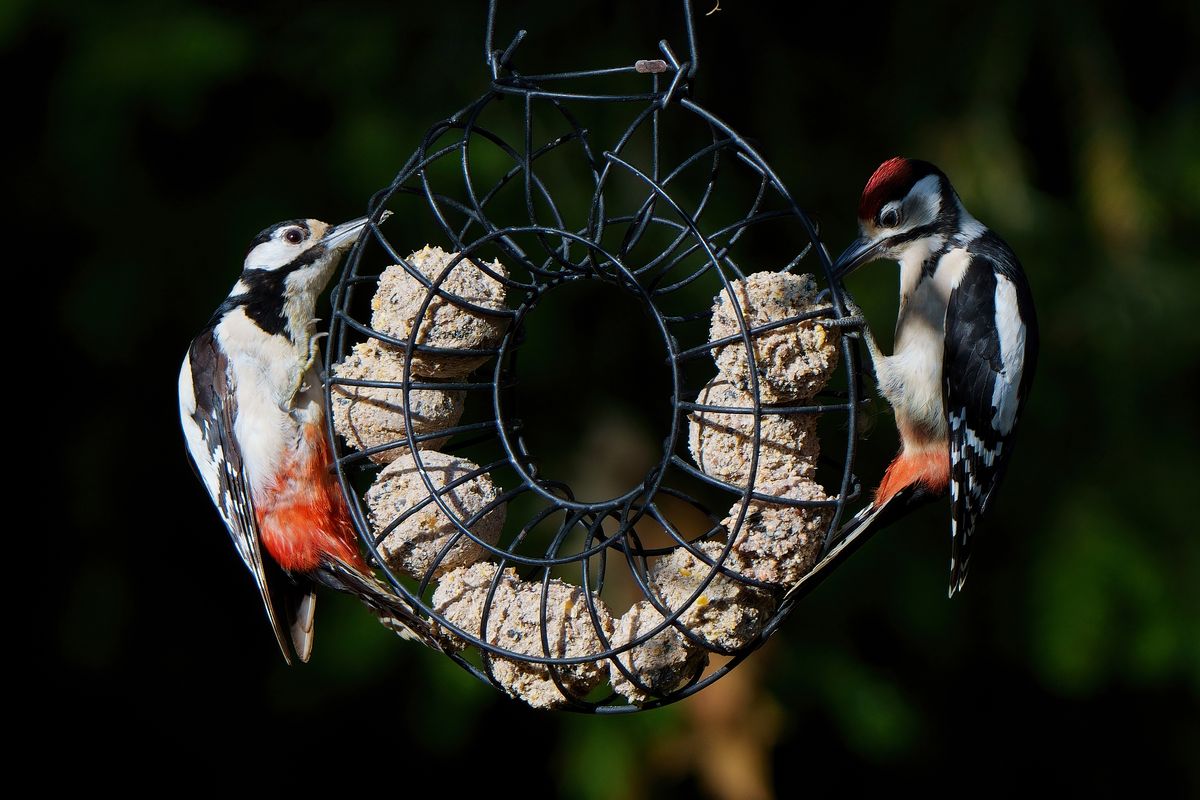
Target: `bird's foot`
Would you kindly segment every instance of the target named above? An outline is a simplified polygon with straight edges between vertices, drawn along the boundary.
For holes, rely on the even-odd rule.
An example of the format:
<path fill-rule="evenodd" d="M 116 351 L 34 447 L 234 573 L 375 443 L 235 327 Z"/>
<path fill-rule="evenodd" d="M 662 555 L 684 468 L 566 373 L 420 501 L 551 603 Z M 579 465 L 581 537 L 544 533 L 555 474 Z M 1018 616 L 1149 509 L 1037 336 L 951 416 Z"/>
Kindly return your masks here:
<path fill-rule="evenodd" d="M 819 319 L 815 321 L 815 324 L 821 327 L 829 329 L 843 329 L 860 330 L 866 325 L 866 321 L 864 317 L 860 315 L 856 315 L 833 319 Z"/>
<path fill-rule="evenodd" d="M 318 341 L 329 334 L 322 332 L 310 337 L 308 356 L 303 366 L 298 373 L 289 395 L 294 406 L 301 394 L 307 391 L 310 387 L 308 379 L 310 372 L 320 353 Z"/>
<path fill-rule="evenodd" d="M 861 339 L 866 345 L 873 364 L 880 363 L 885 357 L 874 337 L 861 307 L 852 299 L 848 293 L 843 293 L 843 306 L 847 316 L 835 319 L 815 320 L 816 324 L 828 329 L 836 329 L 846 332 L 846 336 Z"/>
<path fill-rule="evenodd" d="M 842 296 L 842 304 L 847 315 L 836 319 L 816 319 L 816 324 L 826 328 L 846 330 L 863 330 L 867 325 L 865 315 L 860 307 L 854 301 L 843 287 Z M 817 295 L 817 302 L 830 299 L 830 289 L 824 289 Z"/>

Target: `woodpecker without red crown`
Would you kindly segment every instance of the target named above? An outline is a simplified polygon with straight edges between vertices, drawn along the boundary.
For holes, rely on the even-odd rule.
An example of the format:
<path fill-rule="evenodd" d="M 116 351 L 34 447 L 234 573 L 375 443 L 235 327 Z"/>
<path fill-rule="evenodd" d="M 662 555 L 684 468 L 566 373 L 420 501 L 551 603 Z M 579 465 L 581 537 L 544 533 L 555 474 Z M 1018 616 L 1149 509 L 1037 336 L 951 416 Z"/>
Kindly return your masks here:
<path fill-rule="evenodd" d="M 952 504 L 951 596 L 962 588 L 967 576 L 972 538 L 979 517 L 987 510 L 1012 454 L 1014 433 L 1032 382 L 1037 355 L 1038 329 L 1032 295 L 1019 261 L 1006 243 L 967 212 L 946 176 L 934 164 L 895 157 L 879 166 L 866 185 L 859 207 L 860 237 L 834 262 L 834 278 L 840 280 L 865 263 L 881 259 L 896 259 L 900 268 L 900 302 L 893 355 L 884 355 L 867 328 L 863 328 L 880 392 L 893 407 L 902 448 L 885 473 L 870 508 L 860 516 L 868 525 L 886 509 L 888 519 L 924 500 L 950 492 Z"/>
<path fill-rule="evenodd" d="M 365 218 L 332 227 L 318 220 L 290 220 L 267 228 L 253 240 L 240 278 L 203 331 L 192 342 L 178 378 L 181 421 L 191 461 L 224 522 L 238 554 L 252 574 L 285 659 L 307 661 L 311 652 L 317 584 L 357 595 L 389 628 L 436 647 L 423 624 L 395 594 L 376 581 L 360 554 L 347 506 L 331 468 L 331 447 L 326 433 L 322 387 L 316 367 L 315 304 L 341 258 L 366 227 Z"/>

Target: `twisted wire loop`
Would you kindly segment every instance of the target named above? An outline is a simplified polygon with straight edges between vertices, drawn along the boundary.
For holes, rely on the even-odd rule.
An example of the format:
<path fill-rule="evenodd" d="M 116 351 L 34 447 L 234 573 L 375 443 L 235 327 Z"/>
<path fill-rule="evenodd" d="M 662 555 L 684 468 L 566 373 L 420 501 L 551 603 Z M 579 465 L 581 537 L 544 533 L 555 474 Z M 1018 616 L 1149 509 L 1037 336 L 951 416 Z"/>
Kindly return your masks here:
<path fill-rule="evenodd" d="M 753 501 L 830 510 L 821 556 L 839 555 L 839 530 L 860 489 L 852 471 L 862 391 L 853 337 L 841 338 L 838 384 L 804 405 L 770 406 L 762 401 L 754 336 L 808 319 L 848 319 L 816 228 L 761 156 L 737 132 L 688 97 L 698 61 L 690 5 L 684 2 L 689 58 L 681 61 L 664 40 L 660 59 L 595 71 L 522 75 L 511 64 L 524 32 L 503 49 L 493 48 L 496 3 L 490 3 L 485 51 L 491 86 L 480 98 L 429 129 L 393 181 L 369 200 L 370 231 L 354 246 L 335 288 L 326 367 L 330 435 L 335 444 L 338 476 L 362 542 L 395 591 L 420 613 L 470 647 L 448 656 L 480 679 L 502 688 L 493 671 L 497 658 L 544 666 L 572 710 L 609 713 L 656 707 L 681 699 L 716 681 L 764 643 L 788 614 L 802 591 L 778 602 L 758 637 L 736 650 L 721 647 L 679 621 L 717 576 L 775 591 L 725 564 Z M 527 316 L 560 286 L 583 281 L 601 281 L 635 299 L 652 323 L 670 375 L 670 423 L 659 459 L 640 483 L 605 501 L 582 501 L 567 483 L 542 474 L 526 440 L 514 393 Z M 827 500 L 802 500 L 756 493 L 764 417 L 780 414 L 837 415 L 824 436 Z M 820 308 L 753 328 L 736 302 L 729 303 L 739 328 L 730 336 L 708 341 L 713 298 L 744 278 L 751 260 L 760 269 L 816 272 L 828 288 Z M 689 463 L 684 434 L 688 415 L 699 411 L 752 416 L 752 456 L 745 485 L 728 484 Z M 403 390 L 404 436 L 391 442 L 352 451 L 334 431 L 332 391 L 337 386 Z M 615 656 L 643 644 L 670 627 L 708 651 L 730 657 L 714 670 L 696 673 L 669 693 L 657 695 Z M 496 566 L 478 627 L 459 628 L 431 602 L 439 566 L 454 548 L 469 539 Z M 521 653 L 493 644 L 486 633 L 503 571 L 510 567 L 541 590 L 539 653 Z M 427 495 L 382 526 L 371 525 L 359 489 L 377 467 L 370 457 L 399 447 L 411 457 Z M 380 551 L 384 539 L 414 514 L 437 507 L 455 529 L 422 576 L 405 576 L 389 568 Z M 554 655 L 547 623 L 551 580 L 557 578 L 579 586 L 602 650 L 576 656 Z M 370 327 L 367 308 L 381 269 L 399 264 L 425 291 L 410 334 L 401 339 Z M 746 349 L 752 408 L 725 407 L 697 401 L 698 386 L 716 348 L 738 342 Z M 435 302 L 506 323 L 496 345 L 461 350 L 425 344 Z M 618 589 L 647 600 L 662 615 L 661 623 L 617 646 L 606 632 L 599 603 L 618 573 Z M 650 700 L 638 706 L 608 697 L 577 697 L 562 678 L 564 668 L 607 659 Z M 477 420 L 430 433 L 416 433 L 410 391 L 445 388 L 464 392 Z M 355 342 L 375 338 L 404 354 L 402 381 L 339 377 L 333 371 Z M 652 563 L 682 548 L 708 568 L 689 600 L 671 609 L 649 578 Z M 445 285 L 454 270 L 477 270 L 506 289 L 507 306 L 496 309 L 456 294 Z M 466 355 L 490 359 L 467 377 L 433 381 L 413 374 L 413 358 Z M 469 451 L 479 468 L 440 483 L 430 472 L 425 442 L 450 436 L 445 452 Z M 483 475 L 502 488 L 495 498 L 466 518 L 447 495 Z M 424 274 L 405 254 L 428 242 L 456 255 L 435 275 Z M 472 529 L 499 506 L 523 510 L 495 544 Z M 610 95 L 561 89 L 582 79 L 629 82 L 637 88 Z M 615 134 L 604 139 L 582 120 L 599 109 L 602 128 L 622 120 Z M 737 502 L 738 511 L 727 529 L 709 506 Z M 555 402 L 576 406 L 585 387 L 567 387 Z M 838 562 L 830 556 L 809 574 L 814 584 Z M 398 222 L 419 239 L 396 243 Z M 769 250 L 784 255 L 764 265 L 758 253 Z M 719 542 L 716 558 L 700 544 Z"/>

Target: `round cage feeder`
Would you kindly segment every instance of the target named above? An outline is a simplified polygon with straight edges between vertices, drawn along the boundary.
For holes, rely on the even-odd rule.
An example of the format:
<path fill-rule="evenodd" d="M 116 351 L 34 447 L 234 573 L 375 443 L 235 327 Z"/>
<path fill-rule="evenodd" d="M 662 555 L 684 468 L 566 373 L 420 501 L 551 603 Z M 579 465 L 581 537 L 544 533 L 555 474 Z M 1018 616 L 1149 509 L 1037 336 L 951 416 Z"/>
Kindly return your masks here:
<path fill-rule="evenodd" d="M 503 51 L 492 47 L 496 5 L 489 4 L 485 54 L 491 85 L 482 97 L 430 129 L 390 185 L 371 198 L 369 229 L 350 254 L 334 291 L 325 387 L 338 474 L 360 536 L 393 588 L 426 620 L 448 656 L 482 680 L 535 706 L 595 712 L 637 711 L 682 699 L 720 678 L 771 637 L 799 598 L 856 544 L 841 537 L 846 507 L 860 492 L 852 470 L 861 393 L 852 328 L 815 227 L 761 156 L 727 125 L 689 98 L 698 60 L 689 2 L 683 2 L 689 56 L 682 60 L 662 41 L 661 58 L 610 69 L 523 76 L 513 65 L 522 30 Z M 669 408 L 659 456 L 638 482 L 601 499 L 584 498 L 562 476 L 545 472 L 523 422 L 520 388 L 530 318 L 567 286 L 599 285 L 639 308 L 665 371 Z M 589 385 L 563 385 L 551 402 L 576 407 Z M 636 374 L 589 374 L 595 382 L 640 380 Z M 552 345 L 537 348 L 541 358 L 572 359 Z M 709 654 L 727 657 L 715 668 Z"/>

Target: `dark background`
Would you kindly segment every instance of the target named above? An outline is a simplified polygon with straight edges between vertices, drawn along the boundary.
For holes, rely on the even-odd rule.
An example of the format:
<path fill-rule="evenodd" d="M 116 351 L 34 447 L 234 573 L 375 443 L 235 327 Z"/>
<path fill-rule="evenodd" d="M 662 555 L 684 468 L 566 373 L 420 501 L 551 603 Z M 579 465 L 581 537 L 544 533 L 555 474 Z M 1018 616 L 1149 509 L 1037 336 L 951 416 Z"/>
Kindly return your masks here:
<path fill-rule="evenodd" d="M 290 670 L 280 661 L 252 588 L 185 460 L 177 423 L 175 377 L 184 348 L 234 282 L 247 243 L 261 227 L 287 217 L 353 218 L 401 165 L 427 127 L 483 92 L 482 4 L 180 2 L 33 3 L 0 4 L 0 43 L 20 140 L 5 165 L 17 217 L 6 238 L 36 245 L 36 290 L 17 299 L 52 329 L 51 394 L 31 393 L 62 442 L 40 474 L 55 487 L 38 501 L 65 531 L 30 531 L 48 539 L 56 590 L 30 596 L 51 613 L 42 626 L 48 686 L 31 725 L 39 740 L 70 749 L 69 768 L 50 780 L 129 783 L 160 774 L 189 785 L 244 780 L 303 791 L 338 781 L 405 792 L 412 771 L 432 771 L 449 790 L 489 780 L 525 791 L 589 798 L 671 796 L 765 797 L 810 791 L 991 790 L 1054 787 L 1107 795 L 1160 784 L 1177 797 L 1200 791 L 1200 556 L 1195 521 L 1200 280 L 1195 253 L 1200 210 L 1200 7 L 1193 3 L 919 3 L 796 9 L 796 20 L 769 6 L 728 0 L 698 23 L 702 62 L 695 97 L 753 140 L 837 249 L 853 238 L 857 196 L 874 166 L 895 153 L 934 160 L 950 175 L 969 209 L 1008 239 L 1027 267 L 1042 321 L 1042 360 L 1016 457 L 961 598 L 946 602 L 945 507 L 935 505 L 877 538 L 801 605 L 768 647 L 710 690 L 669 709 L 614 720 L 533 712 L 479 684 L 438 656 L 398 643 L 347 600 L 325 597 L 313 662 Z M 510 4 L 500 11 L 503 44 L 519 23 L 531 32 L 516 61 L 523 69 L 589 68 L 656 56 L 661 36 L 684 48 L 675 5 L 620 1 Z M 896 303 L 892 268 L 879 264 L 850 283 L 885 342 Z M 863 476 L 878 475 L 896 443 L 885 412 L 864 445 Z"/>

